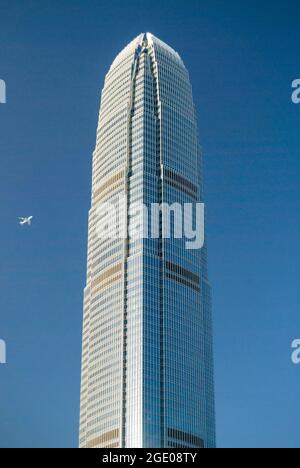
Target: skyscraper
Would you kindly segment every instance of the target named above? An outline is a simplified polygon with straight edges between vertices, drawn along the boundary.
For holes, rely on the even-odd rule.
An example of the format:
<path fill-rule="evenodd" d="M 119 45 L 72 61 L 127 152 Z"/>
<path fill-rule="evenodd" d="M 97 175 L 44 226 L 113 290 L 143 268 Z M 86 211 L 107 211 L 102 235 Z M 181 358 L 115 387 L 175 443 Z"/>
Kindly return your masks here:
<path fill-rule="evenodd" d="M 116 218 L 104 219 L 98 207 L 108 203 L 115 206 L 122 195 L 126 200 L 117 216 L 119 227 L 123 218 L 127 229 L 134 215 L 131 208 L 137 201 L 149 205 L 197 203 L 202 202 L 201 159 L 199 148 L 195 112 L 188 73 L 180 57 L 174 50 L 151 34 L 147 33 L 137 37 L 116 57 L 106 77 L 102 94 L 96 146 L 93 156 L 92 204 L 89 216 L 89 229 L 87 283 L 84 295 L 84 312 L 82 366 L 80 433 L 80 447 L 122 448 L 215 447 L 215 426 L 211 311 L 211 292 L 207 274 L 206 243 L 202 249 L 187 249 L 184 239 L 164 236 L 165 216 L 162 210 L 156 227 L 158 235 L 141 238 L 131 238 L 127 236 L 100 236 L 97 230 L 102 223 L 112 230 Z"/>

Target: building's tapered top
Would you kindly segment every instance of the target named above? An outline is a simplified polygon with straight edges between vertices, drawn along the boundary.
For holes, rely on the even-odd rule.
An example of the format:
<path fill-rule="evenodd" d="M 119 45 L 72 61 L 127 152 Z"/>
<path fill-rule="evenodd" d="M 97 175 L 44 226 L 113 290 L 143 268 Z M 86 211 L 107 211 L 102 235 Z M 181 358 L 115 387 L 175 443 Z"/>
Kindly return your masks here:
<path fill-rule="evenodd" d="M 138 46 L 152 46 L 156 44 L 168 51 L 173 57 L 183 65 L 183 63 L 178 53 L 168 45 L 156 37 L 150 32 L 140 34 L 127 45 L 117 56 L 111 65 L 111 69 L 115 68 L 126 56 L 131 55 L 132 52 L 135 51 Z"/>

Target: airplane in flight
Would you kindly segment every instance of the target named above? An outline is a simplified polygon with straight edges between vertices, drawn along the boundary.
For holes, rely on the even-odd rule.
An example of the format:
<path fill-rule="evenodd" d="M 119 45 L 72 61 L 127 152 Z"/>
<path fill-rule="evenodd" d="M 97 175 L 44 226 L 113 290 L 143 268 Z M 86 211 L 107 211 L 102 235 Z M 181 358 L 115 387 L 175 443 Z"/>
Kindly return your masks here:
<path fill-rule="evenodd" d="M 20 225 L 26 225 L 30 226 L 32 223 L 33 216 L 29 216 L 31 217 L 21 217 L 19 218 L 20 222 Z"/>

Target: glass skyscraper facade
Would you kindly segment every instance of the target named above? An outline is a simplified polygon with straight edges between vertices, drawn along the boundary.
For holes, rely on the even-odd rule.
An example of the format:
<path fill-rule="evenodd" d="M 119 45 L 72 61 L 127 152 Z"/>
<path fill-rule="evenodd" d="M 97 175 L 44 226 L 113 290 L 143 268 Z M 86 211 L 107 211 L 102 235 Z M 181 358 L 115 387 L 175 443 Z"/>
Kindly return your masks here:
<path fill-rule="evenodd" d="M 152 204 L 195 203 L 203 201 L 201 160 L 197 132 L 197 123 L 188 73 L 180 57 L 174 50 L 148 32 L 137 37 L 116 57 L 106 77 L 102 94 L 96 146 L 93 156 L 92 202 L 89 218 L 88 263 L 84 305 L 80 431 L 80 447 L 126 448 L 215 447 L 215 427 L 211 305 L 211 290 L 208 282 L 206 244 L 200 249 L 186 249 L 185 238 L 164 238 L 165 221 L 162 211 L 156 226 L 157 236 L 133 239 L 126 236 L 99 237 L 96 230 L 100 223 L 107 223 L 99 212 L 99 205 L 106 203 L 117 204 L 121 196 L 126 196 L 126 204 L 121 207 L 118 218 L 124 220 L 127 228 L 136 214 L 131 208 L 137 203 Z"/>

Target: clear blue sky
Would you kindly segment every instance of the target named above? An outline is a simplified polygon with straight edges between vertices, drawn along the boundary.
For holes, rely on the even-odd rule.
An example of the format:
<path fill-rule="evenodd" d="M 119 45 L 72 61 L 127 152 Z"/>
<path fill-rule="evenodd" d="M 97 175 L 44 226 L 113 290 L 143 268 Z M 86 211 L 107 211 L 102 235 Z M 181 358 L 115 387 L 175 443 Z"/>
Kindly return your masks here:
<path fill-rule="evenodd" d="M 300 76 L 299 53 L 299 1 L 165 1 L 72 1 L 42 0 L 12 1 L 0 0 L 0 77 L 7 82 L 7 105 L 0 105 L 0 216 L 0 338 L 5 339 L 8 347 L 8 364 L 0 367 L 0 446 L 76 446 L 78 429 L 82 300 L 85 277 L 87 218 L 90 197 L 91 157 L 94 146 L 100 93 L 105 73 L 116 54 L 141 31 L 150 31 L 175 48 L 182 56 L 190 72 L 205 159 L 205 182 L 208 221 L 210 274 L 214 295 L 217 425 L 219 446 L 269 446 L 300 447 L 300 368 L 290 363 L 290 343 L 295 338 L 300 338 L 300 253 L 300 107 L 291 103 L 291 82 Z M 31 230 L 18 227 L 17 216 L 35 215 Z"/>

